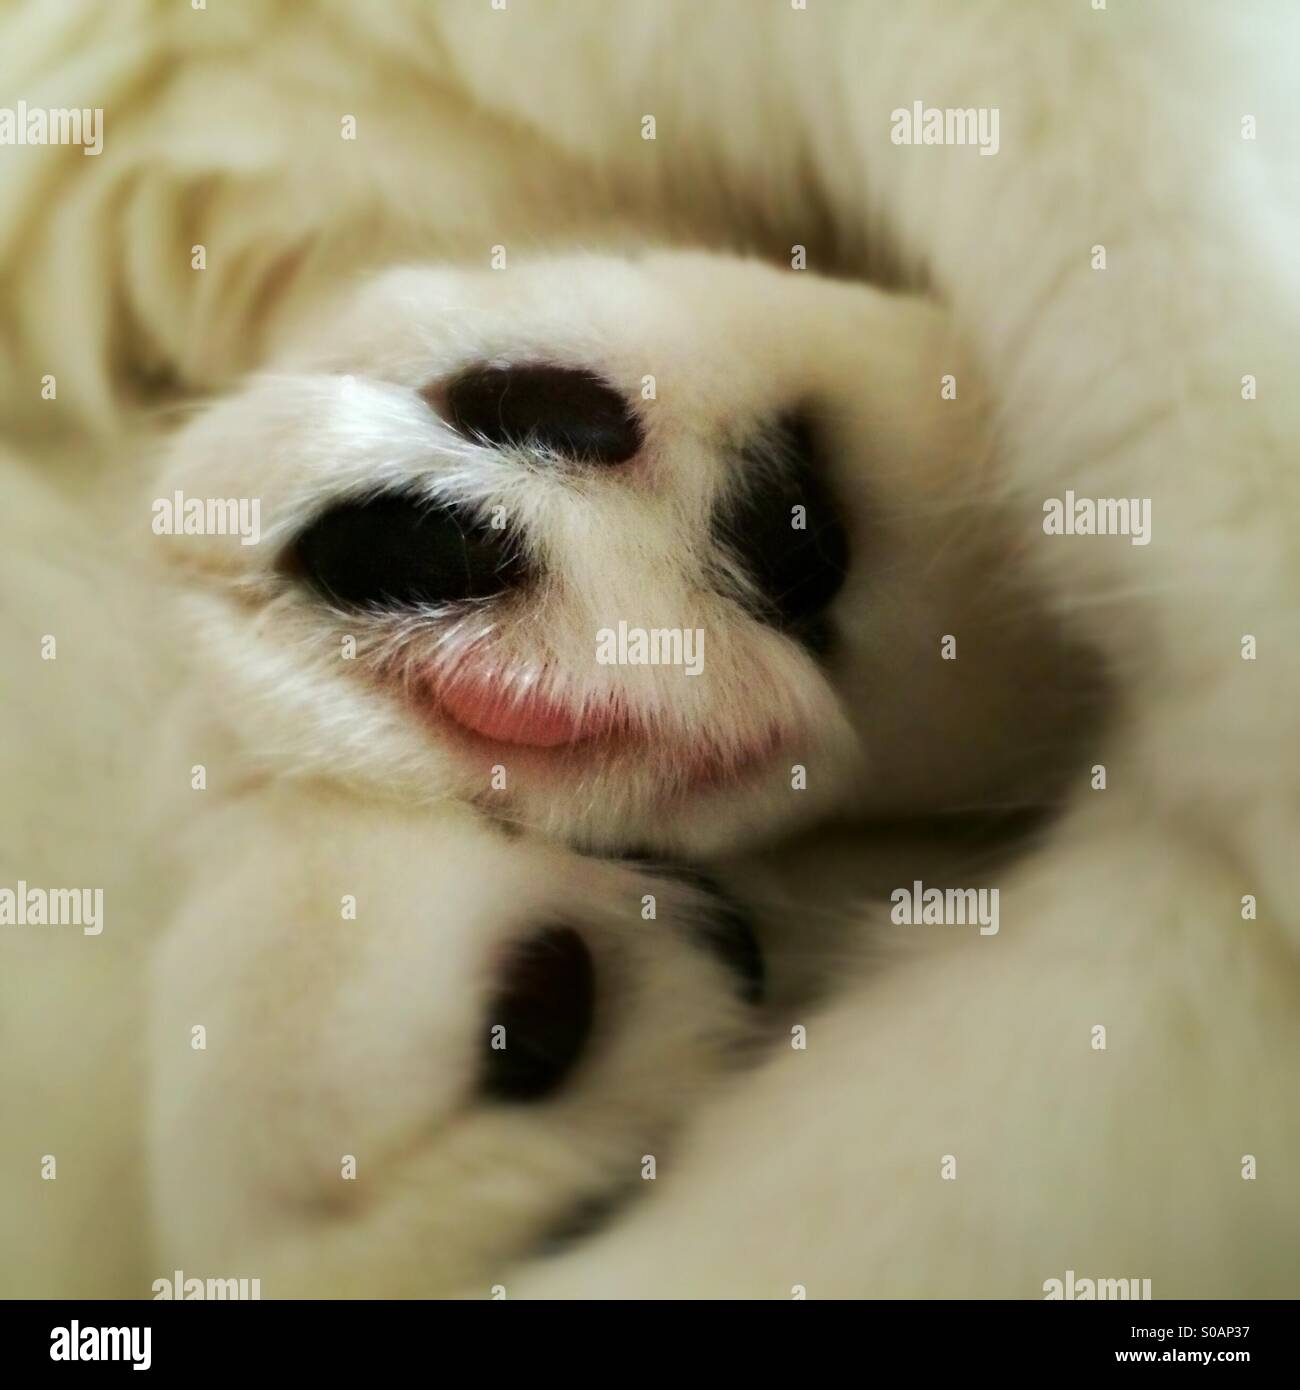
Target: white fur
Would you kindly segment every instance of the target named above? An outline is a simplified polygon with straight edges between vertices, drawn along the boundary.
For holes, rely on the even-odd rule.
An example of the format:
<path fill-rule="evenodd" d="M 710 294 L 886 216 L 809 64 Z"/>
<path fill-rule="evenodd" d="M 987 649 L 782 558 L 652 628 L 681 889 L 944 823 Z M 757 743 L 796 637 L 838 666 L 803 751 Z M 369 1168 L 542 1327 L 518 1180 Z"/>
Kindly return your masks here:
<path fill-rule="evenodd" d="M 153 1197 L 163 1266 L 260 1277 L 268 1293 L 426 1294 L 497 1282 L 515 1258 L 588 1201 L 618 1197 L 638 1183 L 644 1155 L 663 1159 L 680 1114 L 712 1095 L 753 1028 L 725 970 L 688 940 L 695 895 L 654 876 L 513 839 L 467 815 L 358 805 L 355 797 L 325 789 L 252 786 L 196 826 L 192 891 L 155 962 Z M 494 1019 L 488 1005 L 506 953 L 538 929 L 560 923 L 578 928 L 593 953 L 598 987 L 596 1038 L 571 1082 L 553 1100 L 513 1104 L 480 1100 L 475 1079 Z M 206 1052 L 190 1050 L 190 1029 L 199 1021 L 208 1029 Z M 642 917 L 647 892 L 657 900 L 654 921 Z M 341 912 L 344 893 L 356 899 L 355 920 Z"/>
<path fill-rule="evenodd" d="M 507 842 L 455 802 L 544 836 L 599 849 L 649 847 L 663 854 L 730 850 L 835 809 L 908 811 L 1041 792 L 1071 704 L 1057 689 L 1054 714 L 1016 757 L 1030 703 L 1051 697 L 1052 638 L 991 554 L 997 523 L 984 511 L 933 502 L 981 458 L 978 414 L 945 406 L 932 389 L 939 354 L 955 355 L 941 317 L 922 304 L 734 261 L 680 254 L 625 261 L 576 257 L 501 276 L 422 270 L 396 271 L 322 316 L 248 387 L 206 411 L 170 441 L 160 496 L 260 498 L 262 541 L 178 534 L 159 541 L 189 594 L 183 627 L 200 649 L 158 769 L 180 792 L 171 819 L 187 830 L 186 904 L 158 959 L 156 1191 L 164 1247 L 179 1266 L 263 1269 L 270 1290 L 442 1292 L 498 1276 L 577 1200 L 630 1181 L 642 1152 L 658 1153 L 745 1031 L 695 953 L 636 944 L 665 932 L 636 913 L 645 886 L 615 874 L 587 908 L 577 884 L 601 879 L 589 862 Z M 495 944 L 558 917 L 586 925 L 600 901 L 645 978 L 664 977 L 663 997 L 619 1021 L 565 1100 L 515 1116 L 489 1104 L 472 1124 L 449 1104 L 466 1105 Z M 503 598 L 389 616 L 332 609 L 278 562 L 287 545 L 330 500 L 415 483 L 433 500 L 504 510 L 544 569 L 543 582 Z M 860 546 L 834 610 L 847 630 L 828 674 L 798 645 L 745 613 L 745 586 L 708 524 L 730 489 L 765 487 L 761 460 L 746 452 L 782 412 L 802 404 L 821 412 L 829 470 Z M 634 400 L 645 370 L 657 378 L 639 459 L 616 469 L 588 469 L 463 439 L 416 392 L 475 363 L 541 360 L 594 369 Z M 604 750 L 463 745 L 427 688 L 483 661 L 507 694 L 543 688 L 557 704 L 629 710 L 651 733 Z M 704 628 L 703 670 L 596 665 L 594 634 L 617 623 Z M 210 1016 L 228 1043 L 196 1081 L 184 1024 Z M 341 1213 L 338 1207 L 338 1154 L 365 1149 L 375 1175 Z M 210 771 L 199 812 L 181 777 L 186 748 Z M 971 644 L 964 664 L 941 660 L 938 614 Z M 721 750 L 717 785 L 699 786 L 688 774 L 701 749 Z M 364 902 L 367 923 L 335 935 L 342 893 Z M 467 1191 L 458 1172 L 508 1176 L 518 1200 L 496 1201 L 494 1179 Z M 989 568 L 981 596 L 967 593 L 980 556 Z M 732 765 L 746 744 L 764 749 L 756 765 Z"/>
<path fill-rule="evenodd" d="M 1075 807 L 1044 845 L 1005 880 L 999 936 L 869 972 L 809 1021 L 809 1050 L 777 1057 L 694 1124 L 683 1168 L 609 1234 L 506 1281 L 514 1294 L 881 1294 L 1033 1296 L 1064 1267 L 1154 1278 L 1157 1295 L 1294 1294 L 1296 1009 L 1297 653 L 1296 412 L 1294 110 L 1285 63 L 1296 20 L 1284 6 L 856 6 L 814 4 L 806 12 L 731 6 L 454 7 L 430 23 L 420 7 L 395 7 L 365 41 L 409 87 L 359 90 L 347 80 L 355 14 L 312 32 L 325 97 L 304 98 L 282 133 L 254 74 L 246 81 L 247 139 L 202 141 L 202 84 L 256 54 L 270 65 L 302 38 L 299 19 L 244 31 L 212 65 L 181 64 L 168 83 L 175 121 L 144 122 L 64 194 L 61 235 L 32 243 L 11 357 L 40 365 L 59 353 L 44 316 L 67 293 L 85 329 L 68 370 L 92 416 L 112 417 L 103 330 L 117 305 L 142 343 L 191 384 L 222 383 L 278 342 L 295 375 L 237 398 L 191 426 L 176 465 L 236 479 L 240 463 L 302 464 L 272 509 L 285 530 L 334 484 L 384 465 L 444 487 L 510 486 L 477 469 L 470 478 L 409 391 L 427 370 L 491 348 L 591 353 L 629 384 L 646 369 L 681 373 L 663 421 L 705 439 L 812 380 L 844 409 L 841 487 L 865 466 L 893 522 L 914 521 L 919 553 L 894 552 L 902 565 L 943 557 L 931 484 L 872 455 L 879 431 L 944 480 L 961 459 L 941 415 L 892 411 L 874 373 L 911 369 L 919 383 L 976 362 L 989 394 L 998 468 L 953 486 L 1004 505 L 1015 541 L 1000 549 L 1103 654 L 1119 684 L 1118 719 L 1102 746 L 1080 750 Z M 905 728 L 909 692 L 880 681 L 881 642 L 902 641 L 917 708 L 938 698 L 917 618 L 979 634 L 953 715 L 998 735 L 986 752 L 998 767 L 1024 714 L 999 709 L 1017 686 L 1008 658 L 1039 622 L 1000 635 L 985 604 L 969 616 L 969 557 L 899 572 L 904 608 L 875 615 L 867 588 L 843 608 L 874 615 L 830 685 L 799 657 L 729 613 L 701 611 L 697 540 L 664 603 L 708 623 L 724 654 L 718 687 L 758 678 L 756 702 L 711 688 L 689 709 L 642 689 L 663 719 L 718 740 L 777 698 L 804 736 L 839 703 L 811 809 L 915 806 L 984 784 L 984 760 L 880 778 L 867 755 L 919 749 L 872 733 Z M 253 640 L 263 631 L 326 640 L 245 554 L 212 554 L 200 613 L 254 748 L 369 785 L 401 763 L 415 783 L 466 797 L 466 777 L 369 688 Z M 879 243 L 946 300 L 954 329 L 903 330 L 912 350 L 853 325 L 893 321 L 879 297 L 672 260 L 628 268 L 595 261 L 589 279 L 538 261 L 496 290 L 486 275 L 414 271 L 391 314 L 361 299 L 361 335 L 323 339 L 327 361 L 294 355 L 279 333 L 335 295 L 340 266 L 410 257 L 403 226 L 427 230 L 426 254 L 485 257 L 489 245 L 628 243 L 606 214 L 612 200 L 644 227 L 783 254 L 792 239 L 857 268 L 877 261 Z M 649 826 L 663 844 L 734 848 L 784 821 L 776 793 L 685 804 L 679 837 L 652 816 L 655 768 L 644 766 L 612 806 L 614 839 Z M 1040 505 L 1064 492 L 1152 499 L 1153 544 L 1044 538 Z M 891 146 L 889 113 L 914 101 L 1000 107 L 1001 152 Z M 601 504 L 611 550 L 566 543 L 559 508 L 542 523 L 566 566 L 649 601 L 613 495 Z M 548 796 L 526 778 L 510 815 L 545 832 L 598 841 L 608 800 Z M 160 231 L 183 208 L 225 252 L 217 278 L 160 274 L 143 230 L 175 250 L 190 238 Z M 152 18 L 142 3 L 123 21 L 122 71 L 172 38 L 199 49 L 219 34 Z M 334 106 L 391 122 L 381 154 L 343 173 Z M 329 722 L 372 735 L 376 757 L 320 762 Z M 671 482 L 689 536 L 691 488 L 720 486 L 716 450 Z M 127 186 L 132 200 L 93 257 L 76 240 L 105 233 L 88 212 Z M 410 1268 L 380 1239 L 363 1247 L 377 1286 Z M 572 673 L 582 613 L 565 609 L 554 667 Z M 15 247 L 44 203 L 15 198 L 1 246 Z M 204 205 L 179 190 L 215 170 L 226 194 Z M 482 151 L 526 167 L 498 184 L 482 170 Z M 446 142 L 434 176 L 421 138 L 427 128 Z M 289 170 L 308 200 L 270 196 Z M 33 71 L 68 72 L 33 43 Z M 1093 762 L 1108 766 L 1108 791 L 1087 788 Z M 1106 1053 L 1088 1048 L 1094 1023 L 1111 1030 Z M 1241 920 L 1241 895 L 1259 896 L 1259 921 Z M 511 659 L 540 659 L 526 628 Z M 1242 634 L 1257 635 L 1261 659 L 1241 661 Z M 659 139 L 639 140 L 645 112 L 658 114 Z M 691 350 L 695 325 L 714 336 L 711 353 Z M 1089 268 L 1093 243 L 1109 247 L 1107 271 Z M 1259 139 L 1238 138 L 1244 113 L 1258 117 Z M 452 330 L 428 305 L 453 297 Z M 1245 1153 L 1258 1156 L 1260 1179 L 1241 1181 Z M 940 1181 L 942 1155 L 957 1156 L 957 1181 Z M 1240 399 L 1246 372 L 1258 376 L 1260 399 Z M 324 366 L 366 379 L 347 389 Z M 667 433 L 663 457 L 689 458 Z M 267 286 L 287 290 L 265 316 Z"/>
<path fill-rule="evenodd" d="M 263 540 L 251 547 L 232 536 L 172 536 L 163 541 L 175 563 L 202 582 L 187 624 L 219 658 L 214 678 L 230 686 L 252 755 L 298 773 L 329 769 L 383 790 L 432 799 L 451 793 L 552 836 L 599 847 L 647 844 L 664 851 L 717 852 L 835 808 L 900 813 L 970 801 L 1026 798 L 1042 781 L 1042 763 L 1069 711 L 1054 711 L 1029 742 L 1023 728 L 1057 653 L 1012 577 L 996 570 L 997 521 L 959 506 L 987 465 L 975 407 L 954 408 L 933 389 L 941 365 L 958 359 L 942 318 L 920 303 L 732 261 L 677 254 L 628 262 L 585 257 L 510 272 L 393 271 L 312 330 L 249 387 L 204 413 L 172 442 L 158 495 L 260 498 Z M 382 618 L 329 611 L 299 583 L 276 574 L 280 552 L 329 501 L 414 483 L 431 499 L 503 511 L 545 568 L 540 590 L 472 606 Z M 860 542 L 848 587 L 834 605 L 849 631 L 827 679 L 807 652 L 741 610 L 747 582 L 711 537 L 710 522 L 730 491 L 763 486 L 757 462 L 742 455 L 785 411 L 807 403 L 823 415 L 830 476 Z M 542 359 L 597 370 L 638 404 L 648 439 L 640 461 L 619 470 L 575 470 L 465 441 L 415 391 L 476 363 Z M 545 690 L 559 704 L 634 714 L 652 738 L 597 760 L 510 749 L 507 788 L 491 786 L 503 750 L 461 751 L 411 713 L 430 701 L 420 682 L 455 679 L 467 661 L 486 665 L 505 692 Z M 597 665 L 596 633 L 618 625 L 703 629 L 705 661 L 697 679 L 674 667 Z M 745 751 L 775 738 L 772 751 L 705 792 L 689 780 L 689 761 L 712 749 L 729 773 Z M 941 660 L 941 639 L 949 632 L 979 632 L 961 663 Z M 792 767 L 806 767 L 808 788 L 792 796 Z M 656 399 L 639 402 L 643 375 L 656 377 Z M 927 705 L 928 734 L 918 738 L 916 704 Z M 344 637 L 357 639 L 357 661 L 341 660 Z M 978 720 L 981 739 L 959 736 Z"/>

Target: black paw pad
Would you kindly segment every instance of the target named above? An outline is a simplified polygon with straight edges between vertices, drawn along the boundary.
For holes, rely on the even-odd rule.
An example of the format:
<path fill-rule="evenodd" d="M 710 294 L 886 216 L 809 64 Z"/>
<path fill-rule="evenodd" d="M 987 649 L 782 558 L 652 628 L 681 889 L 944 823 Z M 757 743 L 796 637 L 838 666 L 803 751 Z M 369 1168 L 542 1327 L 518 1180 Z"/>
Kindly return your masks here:
<path fill-rule="evenodd" d="M 482 1052 L 480 1090 L 493 1099 L 512 1102 L 530 1102 L 546 1098 L 563 1083 L 580 1060 L 591 1034 L 595 1008 L 595 972 L 590 952 L 581 934 L 569 927 L 550 927 L 514 946 L 505 962 L 488 1010 Z"/>
<path fill-rule="evenodd" d="M 425 396 L 464 436 L 492 444 L 541 449 L 581 461 L 602 464 L 619 464 L 633 457 L 643 444 L 640 425 L 623 396 L 594 374 L 581 369 L 543 365 L 522 365 L 505 367 L 477 366 L 445 384 L 425 391 Z"/>
<path fill-rule="evenodd" d="M 817 456 L 814 434 L 806 420 L 793 416 L 781 421 L 746 459 L 743 484 L 735 496 L 722 506 L 714 520 L 715 540 L 734 555 L 754 583 L 759 599 L 754 615 L 797 638 L 818 653 L 825 651 L 831 634 L 825 613 L 844 583 L 850 560 L 847 532 L 835 500 L 823 480 L 824 464 Z"/>
<path fill-rule="evenodd" d="M 495 595 L 520 583 L 527 573 L 517 538 L 507 530 L 495 530 L 463 512 L 410 493 L 388 493 L 362 499 L 340 501 L 321 514 L 291 545 L 285 568 L 302 578 L 325 597 L 344 606 L 406 606 L 452 602 Z"/>

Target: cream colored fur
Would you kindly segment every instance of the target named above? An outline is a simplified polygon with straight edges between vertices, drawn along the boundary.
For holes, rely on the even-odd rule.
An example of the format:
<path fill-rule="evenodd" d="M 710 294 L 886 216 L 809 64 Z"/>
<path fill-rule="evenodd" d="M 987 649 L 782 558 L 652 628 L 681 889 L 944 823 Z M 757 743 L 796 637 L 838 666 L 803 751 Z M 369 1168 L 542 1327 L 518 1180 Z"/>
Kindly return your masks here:
<path fill-rule="evenodd" d="M 590 323 L 602 358 L 646 332 L 701 390 L 704 414 L 759 399 L 748 373 L 768 323 L 749 324 L 694 361 L 657 293 L 619 317 L 603 300 L 577 313 L 580 276 L 538 263 L 538 251 L 686 240 L 785 259 L 796 240 L 827 270 L 874 265 L 879 245 L 946 304 L 959 382 L 972 358 L 987 388 L 997 467 L 953 486 L 995 504 L 1015 540 L 999 550 L 1102 653 L 1118 684 L 1118 717 L 1103 743 L 1080 750 L 1072 809 L 1046 842 L 1005 879 L 999 935 L 868 969 L 807 1021 L 809 1049 L 778 1056 L 697 1115 L 671 1173 L 624 1222 L 559 1258 L 504 1278 L 511 1295 L 689 1294 L 1034 1296 L 1065 1268 L 1152 1278 L 1157 1295 L 1293 1294 L 1299 1126 L 1292 1098 L 1300 1045 L 1294 843 L 1300 811 L 1295 437 L 1297 281 L 1292 12 L 1284 5 L 886 5 L 533 6 L 514 0 L 503 13 L 480 4 L 390 7 L 379 21 L 345 5 L 309 22 L 296 7 L 192 15 L 168 6 L 121 6 L 113 34 L 45 26 L 33 7 L 8 18 L 6 87 L 33 101 L 98 84 L 116 115 L 99 161 L 27 150 L 0 231 L 17 411 L 37 430 L 41 372 L 60 375 L 60 415 L 116 428 L 121 372 L 166 369 L 190 389 L 228 384 L 369 263 L 466 259 L 464 334 L 482 333 L 481 268 L 498 243 L 523 275 L 522 339 L 573 345 Z M 776 381 L 824 372 L 840 400 L 862 409 L 844 378 L 898 366 L 885 334 L 856 343 L 864 367 L 782 303 Z M 1153 544 L 1044 537 L 1041 504 L 1065 491 L 1152 499 Z M 891 146 L 890 111 L 915 102 L 1000 108 L 1001 152 Z M 419 1292 L 423 1266 L 383 1220 L 342 1260 L 359 1285 Z M 361 407 L 430 451 L 438 442 L 391 395 L 398 344 L 378 368 L 353 336 L 344 369 L 389 383 L 359 386 Z M 866 719 L 837 733 L 827 805 L 875 809 Z M 245 728 L 259 750 L 320 757 L 311 721 L 364 698 L 324 677 L 298 705 L 303 747 Z M 810 715 L 828 695 L 811 672 L 741 630 L 735 652 L 803 699 Z M 749 802 L 684 825 L 726 849 L 780 822 L 772 807 Z M 303 380 L 299 363 L 288 434 L 305 439 L 336 400 Z M 266 436 L 257 389 L 189 428 L 197 445 L 218 420 Z M 888 399 L 850 421 L 851 459 L 869 470 Z M 222 633 L 221 670 L 255 670 L 210 594 L 201 631 Z M 987 697 L 971 728 L 988 729 L 1007 670 L 1000 651 L 967 689 Z M 906 497 L 914 472 L 878 474 L 900 517 L 935 517 Z M 897 692 L 852 682 L 837 691 L 851 722 L 863 688 L 897 721 Z M 691 298 L 705 326 L 732 312 L 721 284 Z M 365 460 L 357 448 L 304 462 L 316 479 Z M 741 704 L 693 711 L 717 736 Z M 519 816 L 550 834 L 564 829 L 537 800 Z M 239 110 L 243 132 L 214 134 L 214 110 Z M 311 89 L 288 96 L 280 73 L 312 71 Z M 365 727 L 409 741 L 370 703 Z M 192 273 L 185 252 L 207 244 L 212 270 Z M 337 139 L 346 112 L 363 134 L 354 148 Z M 864 940 L 899 931 L 863 913 Z M 1093 764 L 1106 764 L 1107 791 L 1090 789 Z M 1258 898 L 1259 920 L 1242 920 L 1242 895 Z M 1110 1032 L 1105 1053 L 1088 1046 L 1097 1023 Z M 324 1292 L 350 1286 L 327 1262 Z M 940 1180 L 942 1156 L 956 1156 L 957 1181 Z M 1259 659 L 1241 660 L 1243 635 L 1257 637 Z M 358 44 L 375 63 L 357 76 Z"/>

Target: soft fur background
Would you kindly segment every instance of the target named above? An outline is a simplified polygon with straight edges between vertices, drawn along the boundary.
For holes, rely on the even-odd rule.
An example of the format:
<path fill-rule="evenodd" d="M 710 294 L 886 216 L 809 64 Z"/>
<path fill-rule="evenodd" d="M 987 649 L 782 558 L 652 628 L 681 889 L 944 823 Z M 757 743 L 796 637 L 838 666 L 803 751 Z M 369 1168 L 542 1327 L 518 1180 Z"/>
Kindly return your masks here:
<path fill-rule="evenodd" d="M 490 249 L 670 239 L 755 249 L 783 262 L 798 241 L 818 269 L 899 267 L 946 297 L 985 362 L 1010 467 L 1007 502 L 1035 528 L 1044 496 L 1151 496 L 1156 539 L 1150 547 L 1039 546 L 1044 584 L 1102 647 L 1123 683 L 1128 720 L 1105 755 L 1116 795 L 1068 823 L 1067 839 L 1031 868 L 1025 917 L 1048 924 L 1010 957 L 892 995 L 862 1053 L 896 1058 L 895 1072 L 825 1104 L 884 1124 L 829 1135 L 797 1107 L 778 1126 L 790 1139 L 734 1214 L 716 1199 L 735 1179 L 721 1155 L 678 1221 L 706 1211 L 723 1256 L 696 1271 L 701 1289 L 791 1283 L 779 1233 L 755 1250 L 743 1224 L 770 1185 L 807 1171 L 834 1219 L 861 1189 L 887 1193 L 900 1222 L 852 1232 L 854 1249 L 834 1251 L 835 1219 L 825 1222 L 828 1281 L 867 1291 L 892 1285 L 913 1292 L 1006 1291 L 1096 1258 L 1145 1258 L 1167 1292 L 1295 1292 L 1290 1236 L 1300 1218 L 1294 1093 L 1300 892 L 1293 849 L 1300 826 L 1300 484 L 1294 467 L 1300 295 L 1294 53 L 1300 15 L 1288 4 L 908 5 L 584 4 L 249 5 L 19 3 L 0 17 L 0 102 L 105 107 L 105 151 L 0 149 L 0 289 L 5 421 L 25 463 L 6 466 L 5 625 L 6 660 L 5 876 L 106 883 L 111 927 L 96 941 L 6 938 L 0 1071 L 7 1116 L 3 1144 L 5 1280 L 15 1292 L 103 1290 L 137 1274 L 134 1031 L 139 952 L 166 882 L 120 851 L 122 826 L 147 847 L 130 790 L 159 677 L 144 596 L 125 580 L 132 550 L 113 538 L 113 499 L 141 466 L 122 412 L 221 385 L 259 356 L 281 316 L 374 263 L 405 253 L 483 263 Z M 996 1059 L 981 1055 L 982 1020 L 1027 999 L 1076 1003 L 1079 1025 L 1107 1006 L 1154 1030 L 1127 1062 L 1123 1093 L 1076 1084 L 1062 1114 L 1061 1076 L 1035 1061 L 1048 1019 L 1030 1012 Z M 934 1187 L 900 1177 L 901 1154 L 951 1151 L 955 1131 L 996 1158 L 1013 1138 L 1035 1146 L 1048 1110 L 1056 1139 L 1029 1176 L 1013 1164 L 985 1194 L 982 1244 L 924 1215 Z M 1002 153 L 891 148 L 888 112 L 914 102 L 1001 108 Z M 625 1292 L 673 1280 L 672 1213 L 649 1210 L 641 1240 L 594 1257 Z M 1015 1122 L 993 1131 L 962 1103 L 949 1125 L 907 1133 L 905 1099 L 922 1087 L 967 1098 L 1016 1093 Z M 779 1101 L 760 1093 L 724 1122 L 756 1154 Z M 50 1187 L 36 1176 L 43 1152 L 60 1154 L 61 1239 L 36 1238 Z M 1269 1176 L 1255 1185 L 1234 1178 L 1241 1153 L 1264 1152 Z M 1025 1255 L 1025 1233 L 1059 1219 L 1053 1249 Z M 45 631 L 60 633 L 58 671 L 30 655 Z M 1164 1142 L 1154 1148 L 1141 1118 L 1160 1097 Z M 1240 922 L 1241 894 L 1259 895 L 1260 921 Z M 947 1046 L 929 1065 L 910 1062 L 937 1035 Z M 1092 244 L 1108 246 L 1106 274 L 1089 269 Z M 208 247 L 208 271 L 189 270 L 192 244 Z M 57 403 L 39 399 L 45 372 L 59 378 Z M 1259 400 L 1240 400 L 1242 374 L 1259 378 Z M 1260 660 L 1239 659 L 1245 632 L 1258 637 Z M 639 139 L 644 113 L 657 115 L 658 140 Z M 360 139 L 339 140 L 345 114 L 356 115 Z M 1245 113 L 1258 119 L 1258 140 L 1240 139 Z M 856 1160 L 818 1174 L 828 1151 Z"/>

